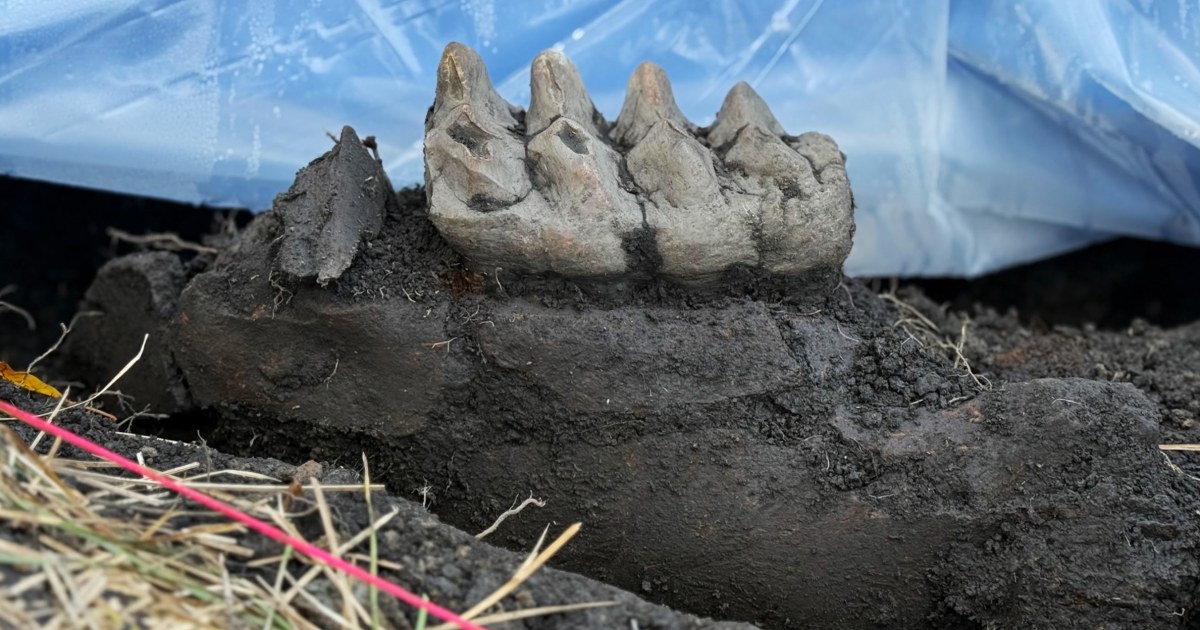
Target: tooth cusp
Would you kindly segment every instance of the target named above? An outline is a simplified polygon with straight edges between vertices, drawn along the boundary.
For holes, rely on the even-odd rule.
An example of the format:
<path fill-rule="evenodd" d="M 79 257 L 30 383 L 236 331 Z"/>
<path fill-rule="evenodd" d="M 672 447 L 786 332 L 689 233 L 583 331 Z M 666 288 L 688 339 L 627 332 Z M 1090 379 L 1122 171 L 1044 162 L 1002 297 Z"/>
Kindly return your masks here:
<path fill-rule="evenodd" d="M 662 68 L 650 62 L 643 62 L 634 72 L 627 86 L 626 99 L 611 134 L 614 141 L 626 146 L 631 146 L 641 141 L 654 125 L 662 121 L 670 122 L 683 129 L 690 129 L 690 125 L 675 101 L 672 88 L 665 72 Z"/>
<path fill-rule="evenodd" d="M 438 68 L 435 98 L 432 114 L 426 123 L 426 130 L 440 125 L 460 108 L 467 107 L 504 128 L 511 129 L 517 125 L 512 113 L 513 109 L 494 88 L 482 58 L 474 51 L 461 43 L 453 42 L 445 48 Z"/>
<path fill-rule="evenodd" d="M 728 93 L 708 134 L 708 139 L 712 147 L 722 147 L 733 141 L 740 131 L 748 125 L 756 125 L 777 137 L 782 136 L 786 133 L 771 111 L 766 103 L 747 82 L 739 82 Z"/>
<path fill-rule="evenodd" d="M 531 102 L 525 121 L 527 135 L 536 135 L 560 117 L 572 119 L 585 128 L 592 135 L 599 133 L 594 121 L 601 119 L 574 64 L 560 52 L 548 50 L 535 57 L 531 69 Z"/>

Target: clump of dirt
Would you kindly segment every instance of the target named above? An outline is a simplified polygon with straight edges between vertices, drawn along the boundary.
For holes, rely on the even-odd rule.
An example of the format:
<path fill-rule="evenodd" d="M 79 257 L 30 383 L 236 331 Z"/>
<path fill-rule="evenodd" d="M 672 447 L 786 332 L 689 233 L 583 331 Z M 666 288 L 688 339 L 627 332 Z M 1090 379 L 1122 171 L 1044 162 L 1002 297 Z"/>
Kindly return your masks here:
<path fill-rule="evenodd" d="M 1132 384 L 1155 404 L 1165 443 L 1200 443 L 1200 320 L 1171 328 L 1161 328 L 1138 318 L 1120 329 L 1106 330 L 1091 324 L 1077 326 L 1059 325 L 1037 332 L 1024 327 L 1015 308 L 1003 313 L 979 304 L 968 311 L 955 311 L 936 305 L 915 288 L 900 292 L 906 302 L 918 308 L 944 331 L 960 330 L 965 321 L 970 329 L 963 349 L 973 363 L 1002 382 L 1019 382 L 1034 378 L 1078 376 L 1105 382 Z M 1190 465 L 1200 464 L 1199 460 L 1181 456 L 1181 463 Z"/>
<path fill-rule="evenodd" d="M 783 628 L 802 621 L 828 627 L 1051 627 L 1135 623 L 1145 627 L 1181 627 L 1195 599 L 1197 525 L 1192 515 L 1200 484 L 1171 469 L 1156 446 L 1162 438 L 1161 408 L 1130 383 L 1089 380 L 1087 371 L 1002 371 L 981 344 L 978 326 L 961 348 L 975 373 L 898 324 L 906 316 L 855 280 L 832 285 L 827 278 L 783 280 L 737 269 L 717 288 L 699 291 L 652 279 L 588 285 L 557 277 L 515 277 L 469 270 L 429 224 L 422 191 L 410 189 L 388 213 L 380 237 L 365 244 L 349 269 L 325 288 L 271 274 L 282 228 L 272 213 L 262 215 L 204 271 L 189 278 L 170 312 L 153 323 L 165 332 L 169 370 L 187 390 L 187 404 L 218 424 L 210 439 L 228 449 L 298 461 L 355 459 L 365 450 L 392 488 L 417 489 L 445 521 L 481 530 L 516 497 L 535 493 L 548 506 L 504 527 L 497 539 L 516 548 L 528 548 L 547 521 L 588 523 L 589 535 L 561 555 L 561 565 L 691 612 Z M 99 345 L 130 333 L 112 304 L 102 299 L 86 306 L 101 313 L 86 343 Z M 120 263 L 145 279 L 122 287 L 157 287 L 172 265 Z M 958 335 L 951 317 L 939 315 L 932 334 Z M 147 303 L 145 295 L 128 295 L 120 303 Z M 97 282 L 116 276 L 117 262 Z"/>

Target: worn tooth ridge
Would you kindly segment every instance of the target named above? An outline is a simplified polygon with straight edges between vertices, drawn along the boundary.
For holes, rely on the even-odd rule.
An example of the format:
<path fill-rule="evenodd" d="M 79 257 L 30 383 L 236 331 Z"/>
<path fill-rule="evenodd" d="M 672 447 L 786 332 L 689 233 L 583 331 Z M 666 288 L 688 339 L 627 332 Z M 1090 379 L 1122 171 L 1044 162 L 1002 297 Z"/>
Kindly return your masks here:
<path fill-rule="evenodd" d="M 561 53 L 547 50 L 534 59 L 530 70 L 531 106 L 523 118 L 495 91 L 479 56 L 461 44 L 450 44 L 442 57 L 434 106 L 426 123 L 426 181 L 432 222 L 449 242 L 484 272 L 553 273 L 575 278 L 620 280 L 636 275 L 656 274 L 676 282 L 699 286 L 716 283 L 737 267 L 756 269 L 778 276 L 798 276 L 820 271 L 828 278 L 837 277 L 850 248 L 855 225 L 844 157 L 831 139 L 818 133 L 788 136 L 761 97 L 745 82 L 732 87 L 710 129 L 696 129 L 679 110 L 664 70 L 650 62 L 640 65 L 629 80 L 624 107 L 611 129 L 597 111 L 575 66 Z"/>
<path fill-rule="evenodd" d="M 482 59 L 475 51 L 458 42 L 452 42 L 445 48 L 438 67 L 436 91 L 432 115 L 426 126 L 427 130 L 432 126 L 438 126 L 457 109 L 466 107 L 485 120 L 489 120 L 510 129 L 517 125 L 512 106 L 503 99 L 495 89 Z"/>
<path fill-rule="evenodd" d="M 786 133 L 765 102 L 749 84 L 743 81 L 736 84 L 728 93 L 709 131 L 708 138 L 711 145 L 715 147 L 723 147 L 733 140 L 742 128 L 750 124 L 758 125 L 775 136 L 782 136 Z"/>
<path fill-rule="evenodd" d="M 546 50 L 533 59 L 531 70 L 531 99 L 525 122 L 527 135 L 536 135 L 560 117 L 568 118 L 583 126 L 591 135 L 599 135 L 595 122 L 599 115 L 574 64 L 562 53 L 552 50 Z"/>
<path fill-rule="evenodd" d="M 644 62 L 636 68 L 627 85 L 625 101 L 612 132 L 613 140 L 627 146 L 635 144 L 643 138 L 657 122 L 664 120 L 673 123 L 681 128 L 692 128 L 676 103 L 671 85 L 664 69 L 651 62 Z"/>

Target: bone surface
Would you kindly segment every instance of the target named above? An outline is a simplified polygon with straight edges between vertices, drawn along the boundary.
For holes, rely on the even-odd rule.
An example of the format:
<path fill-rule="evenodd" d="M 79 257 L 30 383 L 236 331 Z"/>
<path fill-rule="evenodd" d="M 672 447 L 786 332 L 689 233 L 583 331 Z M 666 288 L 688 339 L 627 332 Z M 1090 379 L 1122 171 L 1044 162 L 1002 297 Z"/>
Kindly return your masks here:
<path fill-rule="evenodd" d="M 666 72 L 651 62 L 642 63 L 629 79 L 624 106 L 611 126 L 596 109 L 575 66 L 561 52 L 545 51 L 534 59 L 530 73 L 531 106 L 524 116 L 497 93 L 480 56 L 462 44 L 451 43 L 442 56 L 434 105 L 425 125 L 426 190 L 432 220 L 443 237 L 481 271 L 526 274 L 556 274 L 572 278 L 619 281 L 632 277 L 657 277 L 690 286 L 713 285 L 738 268 L 785 277 L 821 273 L 828 277 L 839 276 L 854 233 L 853 210 L 844 157 L 831 139 L 818 133 L 788 136 L 761 97 L 745 82 L 731 88 L 711 128 L 701 129 L 689 122 L 676 103 Z"/>

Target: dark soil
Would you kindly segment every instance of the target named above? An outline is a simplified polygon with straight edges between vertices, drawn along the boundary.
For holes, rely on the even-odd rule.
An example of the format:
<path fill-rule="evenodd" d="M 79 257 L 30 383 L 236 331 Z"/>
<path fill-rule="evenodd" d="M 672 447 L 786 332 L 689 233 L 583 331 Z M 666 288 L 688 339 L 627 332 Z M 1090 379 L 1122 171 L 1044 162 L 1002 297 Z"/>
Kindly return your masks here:
<path fill-rule="evenodd" d="M 1138 308 L 1123 304 L 1096 318 L 1120 329 L 1055 327 L 1051 309 L 1022 317 L 984 305 L 972 306 L 962 352 L 992 389 L 983 388 L 930 339 L 896 324 L 906 316 L 854 279 L 833 287 L 817 279 L 788 283 L 749 275 L 730 278 L 721 291 L 699 293 L 649 281 L 617 287 L 578 286 L 561 279 L 496 277 L 467 269 L 424 220 L 422 192 L 403 190 L 378 239 L 366 245 L 346 275 L 327 288 L 279 282 L 270 271 L 278 225 L 270 215 L 259 218 L 227 253 L 175 263 L 156 253 L 124 258 L 102 271 L 84 308 L 109 314 L 84 321 L 61 369 L 87 381 L 109 376 L 146 330 L 161 344 L 120 386 L 139 398 L 176 414 L 169 422 L 138 427 L 181 434 L 203 426 L 209 443 L 229 452 L 288 460 L 354 461 L 365 451 L 390 489 L 432 488 L 432 508 L 442 519 L 469 530 L 482 530 L 519 495 L 547 498 L 547 507 L 504 524 L 495 541 L 527 550 L 547 522 L 585 521 L 587 531 L 561 555 L 559 564 L 690 612 L 781 627 L 1191 627 L 1200 563 L 1195 512 L 1200 487 L 1200 457 L 1185 453 L 1162 454 L 1157 444 L 1196 440 L 1200 352 L 1196 322 L 1165 329 L 1145 322 L 1121 323 Z M 965 316 L 907 289 L 899 294 L 936 324 L 941 337 L 957 343 Z M 93 348 L 113 348 L 107 364 Z"/>
<path fill-rule="evenodd" d="M 380 575 L 415 593 L 428 595 L 430 599 L 453 610 L 465 610 L 506 582 L 525 558 L 523 554 L 504 551 L 442 523 L 418 503 L 381 493 L 371 493 L 375 517 L 396 509 L 400 514 L 378 531 L 379 555 L 401 566 L 400 570 L 382 566 Z M 552 628 L 736 628 L 749 626 L 703 620 L 648 603 L 628 593 L 573 574 L 544 568 L 500 604 L 503 610 L 514 610 L 585 602 L 615 601 L 617 605 L 508 623 L 505 627 Z M 109 419 L 76 408 L 58 416 L 59 424 L 130 459 L 140 453 L 148 465 L 163 471 L 194 462 L 202 465 L 202 471 L 241 470 L 270 476 L 287 485 L 293 479 L 298 467 L 270 458 L 239 458 L 205 446 L 122 434 Z M 370 526 L 369 510 L 361 493 L 329 493 L 325 494 L 341 541 L 355 535 Z M 325 529 L 313 507 L 311 496 L 292 497 L 291 513 L 308 515 L 292 521 L 301 535 L 308 541 L 320 540 Z M 55 401 L 0 381 L 0 398 L 37 414 L 52 411 Z M 403 604 L 384 596 L 380 601 L 388 627 L 410 628 L 417 615 Z M 362 484 L 361 469 L 325 465 L 320 470 L 319 481 L 324 484 Z M 275 580 L 278 562 L 261 568 L 235 558 L 226 565 L 234 576 L 260 576 L 268 585 Z M 282 546 L 252 532 L 237 536 L 238 544 L 258 551 L 261 558 L 280 554 Z M 37 533 L 19 525 L 0 523 L 0 537 L 36 546 L 31 537 Z M 306 589 L 328 602 L 338 601 L 337 588 L 322 576 Z M 90 459 L 88 455 L 68 445 L 59 450 L 59 457 Z M 9 425 L 29 443 L 37 433 L 19 422 Z M 294 558 L 286 570 L 293 575 L 302 575 L 307 566 Z M 210 480 L 228 483 L 246 483 L 245 477 L 215 475 Z M 219 520 L 196 511 L 195 524 Z M 49 449 L 51 441 L 46 439 L 38 451 Z"/>

